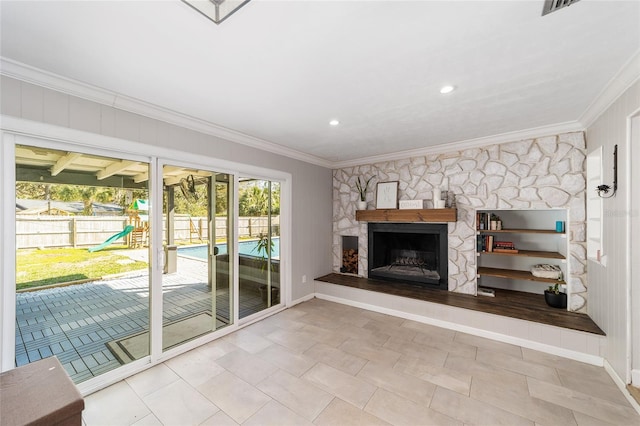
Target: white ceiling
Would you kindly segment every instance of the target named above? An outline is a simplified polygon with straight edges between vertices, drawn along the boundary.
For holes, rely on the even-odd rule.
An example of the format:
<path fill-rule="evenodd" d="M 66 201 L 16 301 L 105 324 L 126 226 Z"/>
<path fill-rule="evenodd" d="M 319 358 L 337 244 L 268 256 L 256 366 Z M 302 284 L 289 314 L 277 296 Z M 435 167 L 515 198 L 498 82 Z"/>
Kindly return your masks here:
<path fill-rule="evenodd" d="M 640 1 L 583 1 L 541 18 L 543 1 L 285 1 L 253 0 L 218 27 L 182 2 L 176 1 L 90 1 L 0 2 L 1 56 L 8 59 L 153 104 L 332 162 L 349 160 L 576 121 L 640 47 Z M 459 87 L 450 95 L 441 95 L 438 90 L 446 83 Z M 327 124 L 333 117 L 342 123 L 335 128 Z"/>

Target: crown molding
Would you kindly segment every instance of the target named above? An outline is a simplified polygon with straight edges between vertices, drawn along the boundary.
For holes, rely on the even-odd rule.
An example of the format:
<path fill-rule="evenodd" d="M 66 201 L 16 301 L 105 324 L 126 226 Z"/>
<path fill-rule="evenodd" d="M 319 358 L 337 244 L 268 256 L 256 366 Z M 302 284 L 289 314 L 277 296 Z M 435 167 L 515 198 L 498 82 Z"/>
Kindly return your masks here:
<path fill-rule="evenodd" d="M 4 75 L 18 80 L 37 85 L 84 99 L 158 120 L 237 143 L 279 155 L 328 168 L 333 168 L 333 163 L 327 160 L 289 148 L 208 122 L 200 119 L 114 92 L 71 79 L 24 64 L 4 57 L 0 57 L 0 75 Z"/>
<path fill-rule="evenodd" d="M 603 89 L 580 117 L 579 121 L 587 128 L 591 126 L 630 86 L 640 80 L 640 50 L 638 50 L 622 67 L 610 81 L 606 85 Z"/>
<path fill-rule="evenodd" d="M 547 135 L 553 135 L 584 130 L 584 126 L 577 121 L 561 123 L 495 135 L 465 140 L 450 142 L 417 149 L 401 151 L 389 154 L 385 154 L 337 162 L 333 163 L 334 169 L 399 160 L 415 157 L 460 151 L 468 149 L 486 147 L 487 145 L 498 144 L 543 137 Z"/>

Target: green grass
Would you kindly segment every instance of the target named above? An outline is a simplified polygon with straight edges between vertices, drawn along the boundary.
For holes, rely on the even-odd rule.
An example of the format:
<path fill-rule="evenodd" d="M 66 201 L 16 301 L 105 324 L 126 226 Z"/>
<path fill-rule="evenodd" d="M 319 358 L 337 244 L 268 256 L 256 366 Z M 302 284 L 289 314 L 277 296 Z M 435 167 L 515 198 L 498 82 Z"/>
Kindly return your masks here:
<path fill-rule="evenodd" d="M 85 248 L 29 249 L 21 249 L 17 251 L 16 286 L 17 290 L 87 279 L 97 279 L 109 275 L 144 269 L 148 268 L 148 262 L 133 261 L 129 257 L 119 254 L 127 246 L 112 246 L 100 251 L 91 253 Z"/>

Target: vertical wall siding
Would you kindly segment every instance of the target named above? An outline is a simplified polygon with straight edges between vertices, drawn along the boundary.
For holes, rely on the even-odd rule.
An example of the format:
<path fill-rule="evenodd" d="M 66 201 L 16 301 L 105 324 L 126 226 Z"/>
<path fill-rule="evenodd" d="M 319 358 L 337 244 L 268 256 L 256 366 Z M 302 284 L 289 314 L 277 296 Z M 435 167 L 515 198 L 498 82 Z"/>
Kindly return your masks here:
<path fill-rule="evenodd" d="M 303 297 L 314 292 L 313 278 L 331 271 L 331 236 L 328 231 L 332 225 L 331 199 L 332 195 L 332 175 L 329 169 L 225 140 L 178 126 L 69 95 L 1 75 L 0 88 L 2 92 L 0 110 L 2 114 L 147 144 L 202 155 L 204 161 L 208 157 L 288 172 L 293 176 L 292 189 L 293 208 L 292 213 L 292 300 Z M 304 274 L 309 278 L 305 284 L 301 281 Z M 0 206 L 5 210 L 14 206 Z"/>
<path fill-rule="evenodd" d="M 611 185 L 613 180 L 613 153 L 614 145 L 618 144 L 618 193 L 616 197 L 604 201 L 603 245 L 607 260 L 606 266 L 590 261 L 587 269 L 590 295 L 588 313 L 606 333 L 607 337 L 603 355 L 621 378 L 626 379 L 628 375 L 627 360 L 628 347 L 627 330 L 629 326 L 627 314 L 627 273 L 629 266 L 627 259 L 627 237 L 630 231 L 629 226 L 630 207 L 627 202 L 631 182 L 627 179 L 628 168 L 627 161 L 630 154 L 627 144 L 627 117 L 640 107 L 640 81 L 638 81 L 611 105 L 587 130 L 586 135 L 588 153 L 600 146 L 603 146 L 603 161 L 604 183 Z"/>

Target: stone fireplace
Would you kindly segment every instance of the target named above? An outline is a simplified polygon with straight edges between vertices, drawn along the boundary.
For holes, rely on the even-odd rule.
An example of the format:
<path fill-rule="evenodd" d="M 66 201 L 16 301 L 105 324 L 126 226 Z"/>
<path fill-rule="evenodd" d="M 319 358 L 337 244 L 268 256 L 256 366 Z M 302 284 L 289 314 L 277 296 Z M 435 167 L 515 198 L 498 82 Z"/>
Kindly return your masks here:
<path fill-rule="evenodd" d="M 368 277 L 373 278 L 417 284 L 428 287 L 448 290 L 448 231 L 447 224 L 409 223 L 372 223 L 368 223 Z"/>

